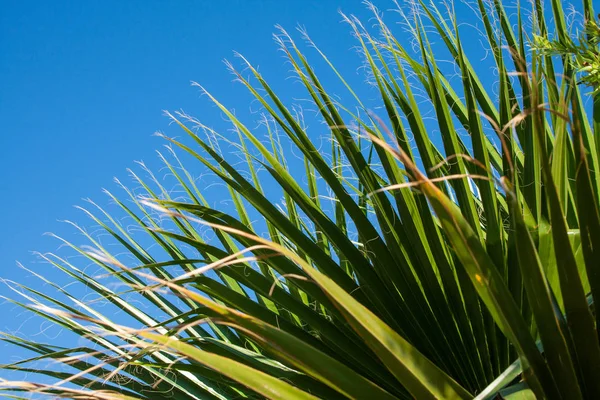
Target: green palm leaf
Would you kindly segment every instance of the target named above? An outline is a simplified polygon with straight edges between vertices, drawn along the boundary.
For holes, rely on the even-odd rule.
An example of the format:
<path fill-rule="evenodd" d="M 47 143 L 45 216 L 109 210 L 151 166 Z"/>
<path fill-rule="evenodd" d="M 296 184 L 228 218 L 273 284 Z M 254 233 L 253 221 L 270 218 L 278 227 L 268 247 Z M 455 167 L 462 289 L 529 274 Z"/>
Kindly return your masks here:
<path fill-rule="evenodd" d="M 107 237 L 103 240 L 72 223 L 88 243 L 80 246 L 58 238 L 68 251 L 98 268 L 101 274 L 91 273 L 68 255 L 43 254 L 42 259 L 85 292 L 31 270 L 43 289 L 30 282 L 6 282 L 12 290 L 11 304 L 69 333 L 78 343 L 70 349 L 3 332 L 0 340 L 31 355 L 0 366 L 1 370 L 28 380 L 0 379 L 0 392 L 13 399 L 36 393 L 53 397 L 107 399 L 337 399 L 596 398 L 600 393 L 600 349 L 594 303 L 600 294 L 600 139 L 600 51 L 600 32 L 590 0 L 582 1 L 583 27 L 579 33 L 569 26 L 561 1 L 534 2 L 530 11 L 522 4 L 514 15 L 505 2 L 476 0 L 469 9 L 478 15 L 495 76 L 474 57 L 461 6 L 448 7 L 416 1 L 397 11 L 404 30 L 396 33 L 372 3 L 375 28 L 368 27 L 354 16 L 342 14 L 361 52 L 374 100 L 365 95 L 305 33 L 300 33 L 328 70 L 321 71 L 289 33 L 279 27 L 276 40 L 315 113 L 309 118 L 328 145 L 321 148 L 306 119 L 248 60 L 238 55 L 246 75 L 227 65 L 261 109 L 260 127 L 233 112 L 214 95 L 201 90 L 235 131 L 232 138 L 183 113 L 166 114 L 186 135 L 178 140 L 164 136 L 169 146 L 159 157 L 170 178 L 165 182 L 141 164 L 142 174 L 130 170 L 136 191 L 119 183 L 123 196 L 106 191 L 115 210 L 90 203 L 82 212 Z M 213 191 L 193 176 L 199 167 L 227 189 Z M 241 155 L 242 162 L 221 150 L 225 144 Z M 328 88 L 341 87 L 347 95 L 338 97 Z"/>

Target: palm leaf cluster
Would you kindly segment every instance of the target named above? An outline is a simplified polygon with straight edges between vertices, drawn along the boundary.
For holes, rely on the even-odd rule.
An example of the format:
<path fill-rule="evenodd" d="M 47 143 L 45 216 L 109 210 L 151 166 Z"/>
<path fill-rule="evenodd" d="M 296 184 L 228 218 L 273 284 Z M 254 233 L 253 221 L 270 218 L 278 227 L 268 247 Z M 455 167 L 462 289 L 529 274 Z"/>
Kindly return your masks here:
<path fill-rule="evenodd" d="M 64 244 L 103 272 L 103 277 L 76 266 L 70 258 L 43 254 L 45 260 L 119 312 L 119 316 L 40 275 L 45 290 L 13 282 L 13 303 L 81 338 L 76 347 L 64 347 L 3 333 L 2 340 L 36 355 L 1 367 L 7 371 L 47 376 L 41 383 L 1 380 L 0 387 L 17 397 L 30 391 L 71 398 L 126 399 L 345 399 L 509 398 L 515 396 L 560 399 L 600 398 L 600 352 L 593 304 L 600 294 L 600 139 L 600 99 L 578 82 L 593 72 L 578 63 L 577 46 L 597 55 L 597 32 L 591 0 L 583 0 L 581 12 L 586 34 L 576 44 L 559 0 L 507 7 L 499 0 L 469 2 L 469 8 L 478 15 L 495 70 L 484 76 L 466 54 L 459 18 L 450 7 L 421 3 L 408 4 L 398 15 L 413 46 L 398 39 L 372 5 L 375 28 L 367 28 L 353 16 L 343 16 L 355 35 L 378 107 L 369 107 L 320 50 L 311 44 L 351 96 L 347 104 L 333 97 L 293 38 L 281 29 L 276 38 L 303 89 L 331 148 L 325 152 L 309 134 L 301 113 L 277 95 L 265 78 L 242 57 L 245 75 L 231 69 L 265 114 L 261 130 L 243 121 L 208 92 L 204 92 L 233 127 L 237 137 L 233 141 L 182 113 L 168 116 L 188 135 L 184 140 L 167 139 L 175 150 L 160 159 L 185 196 L 175 196 L 151 172 L 146 179 L 132 172 L 138 191 L 124 188 L 125 198 L 106 192 L 135 230 L 96 204 L 85 212 L 114 245 L 82 230 L 90 245 Z M 206 189 L 192 175 L 201 168 L 224 185 L 228 203 L 222 207 L 211 206 Z M 220 151 L 227 139 L 243 156 L 241 161 Z M 450 65 L 439 54 L 450 54 Z"/>

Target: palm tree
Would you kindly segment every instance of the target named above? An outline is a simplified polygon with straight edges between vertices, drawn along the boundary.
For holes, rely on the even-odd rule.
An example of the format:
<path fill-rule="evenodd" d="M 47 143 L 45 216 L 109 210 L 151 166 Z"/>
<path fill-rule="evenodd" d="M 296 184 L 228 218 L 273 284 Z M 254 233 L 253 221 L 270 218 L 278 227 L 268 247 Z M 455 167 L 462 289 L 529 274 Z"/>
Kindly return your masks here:
<path fill-rule="evenodd" d="M 479 16 L 496 74 L 481 74 L 466 55 L 458 19 L 452 8 L 414 2 L 398 13 L 413 46 L 404 47 L 371 4 L 376 28 L 366 28 L 356 17 L 344 16 L 364 57 L 367 74 L 380 108 L 368 107 L 325 55 L 302 33 L 344 85 L 353 101 L 343 104 L 334 98 L 293 39 L 282 28 L 275 37 L 328 133 L 329 151 L 323 151 L 309 135 L 300 112 L 280 99 L 263 76 L 244 58 L 240 58 L 250 77 L 230 69 L 263 109 L 263 127 L 252 129 L 208 92 L 203 91 L 236 130 L 237 139 L 228 139 L 184 113 L 167 114 L 189 137 L 182 140 L 169 139 L 169 154 L 160 158 L 185 196 L 175 196 L 152 173 L 147 180 L 132 172 L 137 192 L 122 186 L 124 198 L 106 192 L 119 210 L 111 214 L 94 203 L 86 213 L 113 240 L 110 247 L 82 229 L 89 245 L 65 244 L 104 272 L 101 277 L 73 264 L 70 258 L 47 253 L 41 257 L 121 313 L 115 316 L 97 301 L 83 300 L 81 293 L 36 274 L 46 284 L 43 292 L 27 284 L 12 283 L 13 303 L 79 337 L 78 346 L 67 348 L 4 333 L 1 340 L 35 353 L 31 358 L 1 366 L 4 370 L 46 376 L 43 383 L 0 380 L 0 387 L 16 398 L 30 391 L 61 397 L 95 399 L 277 399 L 530 398 L 567 399 L 600 398 L 600 352 L 593 303 L 600 294 L 600 119 L 598 29 L 591 0 L 583 0 L 581 36 L 577 37 L 567 25 L 561 0 L 551 0 L 547 11 L 541 1 L 519 5 L 510 16 L 501 0 L 479 0 L 469 5 Z M 212 207 L 190 171 L 199 165 L 226 186 L 229 205 Z M 245 166 L 219 150 L 224 142 L 237 147 Z M 451 56 L 451 67 L 439 57 L 441 44 Z M 127 215 L 136 232 L 121 223 L 120 215 Z"/>

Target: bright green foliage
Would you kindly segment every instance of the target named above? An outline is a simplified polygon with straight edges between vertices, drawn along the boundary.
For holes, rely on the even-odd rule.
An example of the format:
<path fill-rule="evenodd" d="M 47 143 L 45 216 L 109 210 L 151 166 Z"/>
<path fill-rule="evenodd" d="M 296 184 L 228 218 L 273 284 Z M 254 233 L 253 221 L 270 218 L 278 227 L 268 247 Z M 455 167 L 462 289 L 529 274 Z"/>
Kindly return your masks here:
<path fill-rule="evenodd" d="M 598 46 L 600 43 L 600 27 L 594 19 L 587 19 L 581 34 L 577 41 L 574 40 L 570 37 L 561 38 L 550 42 L 547 37 L 534 35 L 534 47 L 541 52 L 551 55 L 556 55 L 572 57 L 573 62 L 578 71 L 582 74 L 580 82 L 585 84 L 593 88 L 595 94 L 600 93 L 600 53 Z"/>
<path fill-rule="evenodd" d="M 279 98 L 264 77 L 242 58 L 249 78 L 233 71 L 264 111 L 268 139 L 206 93 L 235 129 L 245 166 L 220 152 L 221 135 L 182 114 L 171 117 L 194 143 L 166 139 L 189 159 L 182 164 L 174 153 L 161 159 L 186 196 L 176 198 L 151 173 L 152 183 L 133 175 L 143 194 L 126 191 L 127 201 L 108 194 L 137 227 L 134 232 L 101 208 L 86 212 L 119 247 L 117 252 L 85 232 L 92 248 L 65 244 L 105 271 L 109 278 L 87 273 L 68 260 L 51 254 L 43 258 L 122 312 L 117 317 L 39 275 L 53 295 L 14 282 L 14 303 L 83 338 L 75 348 L 65 348 L 4 334 L 1 340 L 37 353 L 34 357 L 1 368 L 46 375 L 56 380 L 55 385 L 0 381 L 0 388 L 16 393 L 37 391 L 58 397 L 112 399 L 257 399 L 407 399 L 530 398 L 567 399 L 600 398 L 600 348 L 592 304 L 600 297 L 600 102 L 598 88 L 598 31 L 591 0 L 583 0 L 586 29 L 576 42 L 568 29 L 561 0 L 518 7 L 513 20 L 500 0 L 473 2 L 498 74 L 481 77 L 466 53 L 458 16 L 433 4 L 411 4 L 400 14 L 413 48 L 404 48 L 374 8 L 375 34 L 353 17 L 344 16 L 363 52 L 368 75 L 383 108 L 374 114 L 319 49 L 315 49 L 349 92 L 354 104 L 343 105 L 333 97 L 291 37 L 283 29 L 276 37 L 331 141 L 331 152 L 324 152 L 305 129 L 302 115 Z M 225 210 L 212 207 L 190 172 L 200 166 L 224 183 L 230 196 Z M 451 56 L 451 69 L 438 54 Z M 127 300 L 135 294 L 141 303 Z"/>

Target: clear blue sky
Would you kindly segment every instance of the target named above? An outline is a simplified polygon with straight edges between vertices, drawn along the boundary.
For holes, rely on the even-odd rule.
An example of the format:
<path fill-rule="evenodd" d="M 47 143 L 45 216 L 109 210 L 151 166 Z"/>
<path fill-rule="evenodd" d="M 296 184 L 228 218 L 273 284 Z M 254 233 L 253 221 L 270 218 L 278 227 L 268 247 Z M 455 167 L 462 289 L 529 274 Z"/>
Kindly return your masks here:
<path fill-rule="evenodd" d="M 53 279 L 52 269 L 36 261 L 31 251 L 56 251 L 59 243 L 42 233 L 54 232 L 81 245 L 84 240 L 60 220 L 72 220 L 87 224 L 88 220 L 72 206 L 89 197 L 101 204 L 108 203 L 100 188 L 114 189 L 113 176 L 128 182 L 126 168 L 135 167 L 134 160 L 143 160 L 151 168 L 160 168 L 155 152 L 165 142 L 152 134 L 158 130 L 174 136 L 181 133 L 162 115 L 162 110 L 184 110 L 198 117 L 208 116 L 212 124 L 222 122 L 218 112 L 189 82 L 196 81 L 205 85 L 225 104 L 243 113 L 249 109 L 247 91 L 233 81 L 221 60 L 232 57 L 233 50 L 243 53 L 281 88 L 291 85 L 289 68 L 272 39 L 275 24 L 281 24 L 292 32 L 299 22 L 305 26 L 313 38 L 340 66 L 351 80 L 363 81 L 359 58 L 350 49 L 355 45 L 348 26 L 342 24 L 338 9 L 367 18 L 369 13 L 359 0 L 327 0 L 279 1 L 275 0 L 217 1 L 48 1 L 0 0 L 0 202 L 2 213 L 0 229 L 0 277 L 29 283 L 28 274 L 15 266 L 17 261 Z M 0 330 L 13 332 L 18 329 L 27 334 L 35 333 L 40 324 L 21 325 L 25 316 L 13 306 L 0 303 L 0 311 L 5 316 L 0 323 Z M 13 347 L 0 346 L 0 354 L 6 349 L 11 352 L 0 358 L 1 363 L 22 355 Z M 0 295 L 10 295 L 4 285 L 0 285 Z"/>
<path fill-rule="evenodd" d="M 370 14 L 360 0 L 316 0 L 280 1 L 274 0 L 170 1 L 65 1 L 0 0 L 0 202 L 2 213 L 0 229 L 0 277 L 22 281 L 29 275 L 16 267 L 16 260 L 52 278 L 52 273 L 36 260 L 31 251 L 56 251 L 59 242 L 41 234 L 52 231 L 80 245 L 83 241 L 62 220 L 74 220 L 86 225 L 87 221 L 73 206 L 89 196 L 101 205 L 108 203 L 100 188 L 115 189 L 114 176 L 128 183 L 126 168 L 135 167 L 134 160 L 143 160 L 152 170 L 161 168 L 155 153 L 166 142 L 152 135 L 158 130 L 172 136 L 182 134 L 162 115 L 162 110 L 183 110 L 225 130 L 220 113 L 189 82 L 196 81 L 204 85 L 225 104 L 240 113 L 248 113 L 250 106 L 245 89 L 235 83 L 222 62 L 226 58 L 233 59 L 232 50 L 242 52 L 283 93 L 294 85 L 289 68 L 273 41 L 274 25 L 279 23 L 291 32 L 301 22 L 313 38 L 353 84 L 364 82 L 363 71 L 358 70 L 361 59 L 351 48 L 356 45 L 348 26 L 342 24 L 338 9 L 355 14 L 367 23 Z M 5 316 L 0 323 L 0 330 L 14 331 L 20 327 L 25 314 L 17 314 L 15 307 L 0 303 L 0 312 Z M 363 84 L 358 92 L 372 98 L 377 96 Z M 393 7 L 393 1 L 377 1 L 379 8 Z M 37 325 L 31 323 L 25 332 L 31 334 Z M 315 52 L 307 51 L 315 61 L 319 59 Z M 0 295 L 9 295 L 2 285 Z M 0 345 L 0 354 L 6 349 L 14 350 Z"/>
<path fill-rule="evenodd" d="M 241 85 L 232 83 L 232 77 L 221 61 L 226 58 L 232 59 L 232 50 L 240 51 L 283 85 L 285 77 L 291 75 L 272 39 L 275 24 L 280 23 L 291 31 L 302 22 L 320 45 L 334 56 L 344 55 L 353 45 L 348 27 L 341 24 L 337 11 L 340 6 L 349 12 L 367 13 L 359 0 L 331 1 L 278 1 L 274 0 L 220 1 L 62 1 L 58 2 L 1 0 L 0 8 L 0 152 L 2 223 L 0 230 L 0 271 L 2 276 L 12 277 L 16 259 L 28 264 L 31 250 L 55 250 L 56 242 L 41 235 L 45 232 L 69 232 L 58 219 L 81 219 L 72 206 L 87 196 L 102 202 L 101 187 L 113 187 L 112 177 L 126 178 L 125 168 L 134 166 L 133 160 L 143 160 L 150 166 L 157 164 L 154 151 L 163 145 L 162 139 L 151 136 L 157 129 L 172 134 L 179 134 L 162 114 L 162 110 L 184 109 L 193 115 L 218 114 L 189 82 L 196 81 L 205 85 L 225 103 L 242 110 L 249 107 L 237 98 L 245 93 Z M 353 68 L 358 67 L 358 58 L 353 59 Z"/>

